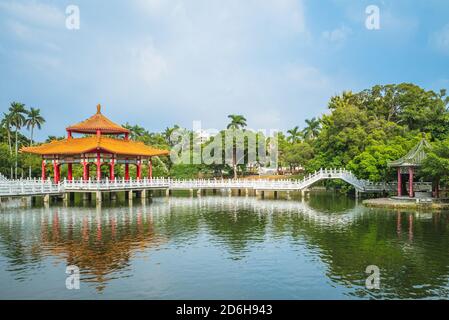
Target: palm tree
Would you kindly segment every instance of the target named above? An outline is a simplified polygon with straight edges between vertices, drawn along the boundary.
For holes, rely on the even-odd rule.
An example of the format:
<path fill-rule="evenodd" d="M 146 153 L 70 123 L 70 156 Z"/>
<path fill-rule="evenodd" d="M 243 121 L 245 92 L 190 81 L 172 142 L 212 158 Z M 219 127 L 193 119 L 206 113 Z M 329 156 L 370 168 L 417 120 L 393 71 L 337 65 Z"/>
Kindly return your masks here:
<path fill-rule="evenodd" d="M 246 119 L 243 115 L 227 115 L 229 116 L 227 117 L 231 119 L 231 122 L 227 125 L 227 129 L 230 129 L 234 131 L 237 130 L 242 129 L 247 126 Z M 235 142 L 233 142 L 233 157 L 232 161 L 233 163 L 234 179 L 237 179 L 237 151 Z"/>
<path fill-rule="evenodd" d="M 133 126 L 128 123 L 126 123 L 123 127 L 129 130 L 130 130 L 131 138 L 133 140 L 138 140 L 139 138 L 144 136 L 147 132 L 144 128 L 137 125 L 135 125 Z"/>
<path fill-rule="evenodd" d="M 7 113 L 3 113 L 3 118 L 1 122 L 1 127 L 4 128 L 7 134 L 8 140 L 8 144 L 10 155 L 12 155 L 11 133 L 11 128 L 12 124 L 11 119 L 11 114 Z"/>
<path fill-rule="evenodd" d="M 245 117 L 241 115 L 228 115 L 228 118 L 232 119 L 230 120 L 232 121 L 228 124 L 227 129 L 237 130 L 238 129 L 243 128 L 247 126 L 246 121 L 247 121 Z"/>
<path fill-rule="evenodd" d="M 305 138 L 309 139 L 313 139 L 317 137 L 320 131 L 321 127 L 321 121 L 315 117 L 309 120 L 307 118 L 305 121 L 307 125 L 303 130 L 303 134 Z"/>
<path fill-rule="evenodd" d="M 40 111 L 40 109 L 37 109 L 31 108 L 29 112 L 28 111 L 28 116 L 25 121 L 25 125 L 29 131 L 31 127 L 30 138 L 30 145 L 33 145 L 33 138 L 34 128 L 37 127 L 40 131 L 42 124 L 46 123 L 45 122 L 45 119 L 41 116 Z"/>
<path fill-rule="evenodd" d="M 298 126 L 295 126 L 294 128 L 287 131 L 287 132 L 289 135 L 286 140 L 294 144 L 300 141 L 302 135 L 301 131 L 300 131 Z"/>
<path fill-rule="evenodd" d="M 11 123 L 15 128 L 15 178 L 17 178 L 18 160 L 18 133 L 20 129 L 21 129 L 25 122 L 25 115 L 28 113 L 26 109 L 24 104 L 16 102 L 12 102 L 9 109 L 11 118 Z"/>
<path fill-rule="evenodd" d="M 172 142 L 172 135 L 176 130 L 180 129 L 179 125 L 175 124 L 172 128 L 167 127 L 164 132 L 163 134 L 165 139 L 170 146 L 173 146 L 174 142 L 173 140 Z"/>

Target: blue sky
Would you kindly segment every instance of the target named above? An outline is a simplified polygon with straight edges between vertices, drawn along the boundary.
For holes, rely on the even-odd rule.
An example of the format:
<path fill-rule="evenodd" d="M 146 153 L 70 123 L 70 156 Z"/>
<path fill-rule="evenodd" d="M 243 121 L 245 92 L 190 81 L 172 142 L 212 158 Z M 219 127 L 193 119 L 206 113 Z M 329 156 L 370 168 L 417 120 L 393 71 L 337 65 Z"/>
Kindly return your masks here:
<path fill-rule="evenodd" d="M 141 125 L 152 131 L 158 131 L 176 123 L 191 129 L 192 121 L 201 120 L 204 128 L 222 128 L 227 122 L 227 115 L 234 113 L 245 114 L 252 129 L 287 129 L 296 125 L 303 126 L 304 120 L 326 112 L 328 98 L 344 90 L 359 90 L 378 84 L 412 82 L 429 89 L 449 88 L 449 1 L 426 1 L 284 0 L 172 0 L 22 1 L 0 0 L 0 111 L 6 111 L 11 101 L 20 101 L 31 107 L 40 108 L 48 123 L 38 135 L 41 140 L 48 135 L 63 135 L 65 126 L 94 114 L 96 104 L 101 102 L 105 114 L 120 123 L 128 122 Z M 380 10 L 380 30 L 365 29 L 365 7 L 376 4 Z M 72 3 L 80 8 L 80 30 L 67 30 L 65 8 Z"/>

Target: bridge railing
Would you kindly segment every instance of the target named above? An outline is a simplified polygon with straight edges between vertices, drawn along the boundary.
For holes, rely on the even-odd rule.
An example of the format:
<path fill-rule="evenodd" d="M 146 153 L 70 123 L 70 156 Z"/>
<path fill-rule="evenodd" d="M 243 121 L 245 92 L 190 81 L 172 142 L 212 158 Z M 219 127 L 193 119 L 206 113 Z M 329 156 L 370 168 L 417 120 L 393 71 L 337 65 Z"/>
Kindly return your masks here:
<path fill-rule="evenodd" d="M 62 192 L 64 190 L 60 184 L 54 184 L 51 180 L 29 179 L 21 179 L 19 180 L 9 180 L 5 183 L 4 181 L 0 182 L 0 196 L 19 195 L 47 194 L 54 194 Z"/>
<path fill-rule="evenodd" d="M 139 180 L 119 178 L 112 180 L 105 179 L 99 181 L 90 179 L 86 181 L 81 179 L 75 180 L 64 180 L 57 184 L 53 183 L 50 179 L 46 180 L 36 179 L 0 180 L 0 196 L 17 195 L 36 194 L 61 193 L 67 191 L 93 191 L 120 190 L 144 188 L 196 189 L 203 189 L 210 188 L 221 189 L 240 188 L 274 190 L 302 190 L 323 179 L 341 179 L 352 185 L 358 190 L 362 192 L 379 192 L 383 191 L 394 192 L 397 188 L 397 183 L 376 183 L 366 180 L 359 179 L 350 171 L 343 169 L 320 169 L 300 179 L 279 179 L 275 180 L 263 179 L 254 180 L 242 179 L 182 179 L 160 178 L 144 178 Z M 417 191 L 431 190 L 431 183 L 416 182 L 413 187 Z"/>
<path fill-rule="evenodd" d="M 123 179 L 117 179 L 111 180 L 107 179 L 101 180 L 94 180 L 90 179 L 86 181 L 82 180 L 65 180 L 61 183 L 64 189 L 69 191 L 74 190 L 104 190 L 125 189 L 155 187 L 168 188 L 170 179 L 161 178 L 157 178 L 131 179 L 127 180 Z"/>

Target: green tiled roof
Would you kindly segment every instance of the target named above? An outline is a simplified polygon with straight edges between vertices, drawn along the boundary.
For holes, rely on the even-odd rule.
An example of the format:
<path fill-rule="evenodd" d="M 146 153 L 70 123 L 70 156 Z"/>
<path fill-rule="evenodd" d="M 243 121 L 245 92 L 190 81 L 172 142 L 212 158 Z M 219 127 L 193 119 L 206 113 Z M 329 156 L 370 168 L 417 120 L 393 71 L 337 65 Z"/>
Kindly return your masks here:
<path fill-rule="evenodd" d="M 399 159 L 388 163 L 388 167 L 403 167 L 420 166 L 422 162 L 427 156 L 426 149 L 431 147 L 431 146 L 424 137 L 418 144 L 409 151 L 406 155 Z"/>

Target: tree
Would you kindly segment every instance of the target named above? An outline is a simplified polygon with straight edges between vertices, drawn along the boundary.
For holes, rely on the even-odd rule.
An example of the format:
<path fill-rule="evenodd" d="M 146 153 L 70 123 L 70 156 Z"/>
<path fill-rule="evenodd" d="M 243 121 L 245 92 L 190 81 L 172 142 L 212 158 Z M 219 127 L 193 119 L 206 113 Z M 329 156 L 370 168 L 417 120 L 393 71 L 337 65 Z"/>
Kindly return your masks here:
<path fill-rule="evenodd" d="M 31 108 L 29 112 L 25 121 L 25 124 L 28 130 L 32 129 L 31 130 L 30 135 L 30 145 L 33 145 L 33 138 L 34 128 L 36 127 L 40 130 L 42 125 L 45 123 L 45 119 L 41 116 L 40 111 L 40 109 Z"/>
<path fill-rule="evenodd" d="M 242 129 L 247 126 L 246 119 L 243 115 L 228 115 L 228 119 L 229 117 L 231 120 L 231 122 L 227 125 L 227 129 L 235 130 Z"/>
<path fill-rule="evenodd" d="M 11 114 L 9 113 L 3 113 L 3 118 L 1 122 L 1 127 L 6 131 L 8 140 L 8 146 L 10 155 L 12 155 L 12 151 L 11 134 L 12 121 L 11 120 Z"/>
<path fill-rule="evenodd" d="M 311 140 L 315 139 L 318 135 L 320 131 L 321 127 L 321 123 L 320 120 L 314 117 L 315 118 L 309 119 L 311 120 L 306 119 L 305 121 L 307 126 L 303 129 L 303 134 L 305 138 Z"/>
<path fill-rule="evenodd" d="M 130 130 L 130 135 L 132 140 L 140 141 L 140 138 L 144 137 L 144 136 L 149 134 L 147 130 L 144 128 L 138 125 L 131 126 L 130 124 L 126 123 L 123 127 L 129 130 Z"/>
<path fill-rule="evenodd" d="M 427 156 L 422 164 L 421 173 L 426 175 L 432 177 L 436 192 L 438 197 L 438 187 L 441 181 L 447 184 L 449 181 L 449 137 L 447 139 L 433 143 L 432 149 L 428 150 Z"/>
<path fill-rule="evenodd" d="M 309 160 L 313 158 L 313 149 L 311 145 L 306 142 L 303 142 L 294 144 L 288 146 L 285 152 L 285 162 L 290 166 L 290 172 L 293 172 L 293 167 L 301 166 L 304 167 L 307 165 Z"/>
<path fill-rule="evenodd" d="M 286 140 L 293 144 L 299 142 L 301 138 L 302 134 L 298 126 L 295 126 L 294 128 L 287 131 L 287 132 L 289 135 Z"/>
<path fill-rule="evenodd" d="M 18 135 L 19 131 L 22 127 L 24 124 L 26 119 L 25 116 L 28 113 L 26 109 L 24 104 L 16 102 L 12 102 L 10 108 L 9 108 L 11 119 L 11 123 L 15 128 L 15 178 L 17 178 L 18 160 Z"/>
<path fill-rule="evenodd" d="M 227 115 L 229 116 L 227 117 L 231 119 L 231 122 L 227 125 L 227 129 L 229 129 L 235 131 L 241 129 L 242 129 L 247 126 L 246 119 L 244 116 L 240 115 Z M 236 142 L 234 138 L 233 145 L 233 157 L 232 161 L 234 174 L 234 179 L 237 179 L 237 154 L 236 156 L 237 151 Z"/>
<path fill-rule="evenodd" d="M 179 129 L 180 129 L 179 125 L 175 124 L 172 128 L 167 127 L 164 132 L 163 134 L 165 139 L 167 142 L 169 146 L 173 146 L 175 142 L 176 141 L 172 141 L 172 136 L 175 131 Z"/>

